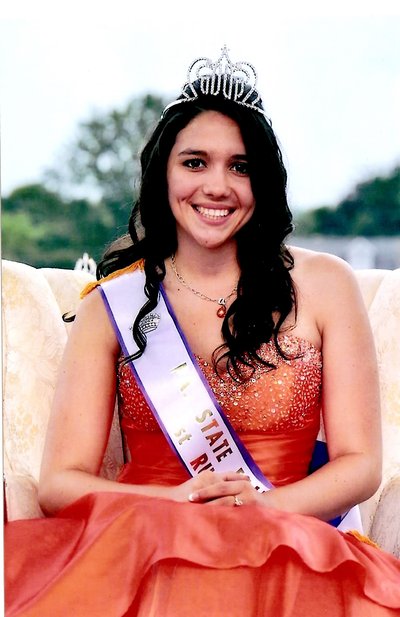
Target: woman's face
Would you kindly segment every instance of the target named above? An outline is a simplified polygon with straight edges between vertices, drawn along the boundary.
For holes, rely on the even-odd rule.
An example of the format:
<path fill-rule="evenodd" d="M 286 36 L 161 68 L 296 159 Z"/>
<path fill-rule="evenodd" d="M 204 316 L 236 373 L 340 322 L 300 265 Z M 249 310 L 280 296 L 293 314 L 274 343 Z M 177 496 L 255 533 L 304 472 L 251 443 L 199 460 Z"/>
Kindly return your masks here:
<path fill-rule="evenodd" d="M 209 248 L 216 248 L 232 241 L 236 233 L 251 217 L 254 211 L 255 202 L 251 187 L 246 152 L 239 128 L 235 121 L 217 111 L 205 111 L 196 116 L 186 127 L 179 132 L 169 157 L 167 167 L 167 176 L 169 203 L 177 224 L 178 242 L 187 242 Z"/>

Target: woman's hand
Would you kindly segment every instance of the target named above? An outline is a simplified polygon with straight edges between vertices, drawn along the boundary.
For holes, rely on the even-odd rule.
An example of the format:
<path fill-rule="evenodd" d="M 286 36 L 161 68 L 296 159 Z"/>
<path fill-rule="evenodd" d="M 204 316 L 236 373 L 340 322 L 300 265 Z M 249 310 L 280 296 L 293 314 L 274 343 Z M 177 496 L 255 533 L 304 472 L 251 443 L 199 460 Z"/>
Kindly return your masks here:
<path fill-rule="evenodd" d="M 206 471 L 171 490 L 170 498 L 181 502 L 189 501 L 193 503 L 204 504 L 215 504 L 225 506 L 237 506 L 252 503 L 264 503 L 262 495 L 252 486 L 248 477 L 240 473 L 233 472 L 219 473 Z"/>

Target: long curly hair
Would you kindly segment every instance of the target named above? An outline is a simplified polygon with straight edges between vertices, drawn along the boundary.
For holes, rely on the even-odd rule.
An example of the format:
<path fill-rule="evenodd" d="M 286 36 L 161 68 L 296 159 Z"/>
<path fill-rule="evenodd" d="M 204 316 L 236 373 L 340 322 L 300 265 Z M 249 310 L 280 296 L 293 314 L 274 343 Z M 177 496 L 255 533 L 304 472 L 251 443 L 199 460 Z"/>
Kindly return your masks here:
<path fill-rule="evenodd" d="M 169 205 L 167 179 L 167 162 L 178 133 L 199 114 L 209 110 L 218 111 L 235 121 L 239 126 L 248 159 L 250 181 L 255 201 L 255 208 L 252 218 L 237 232 L 237 258 L 241 273 L 238 284 L 237 297 L 230 306 L 222 324 L 223 344 L 214 351 L 213 358 L 215 369 L 223 359 L 233 378 L 244 379 L 242 365 L 254 369 L 258 363 L 273 368 L 273 364 L 263 361 L 258 352 L 261 345 L 273 338 L 280 354 L 286 357 L 279 345 L 278 334 L 283 322 L 292 310 L 296 311 L 296 294 L 290 271 L 294 264 L 293 257 L 284 243 L 286 237 L 293 230 L 292 217 L 287 200 L 287 175 L 279 145 L 270 121 L 260 112 L 219 96 L 202 94 L 199 88 L 197 99 L 167 107 L 141 155 L 142 175 L 139 196 L 133 207 L 129 221 L 129 234 L 110 246 L 98 266 L 97 277 L 101 278 L 140 259 L 144 259 L 146 301 L 135 319 L 132 332 L 139 351 L 132 358 L 140 357 L 146 346 L 146 337 L 140 326 L 141 319 L 155 308 L 158 302 L 160 285 L 166 275 L 165 260 L 177 250 L 176 224 Z M 256 104 L 263 110 L 261 101 Z"/>

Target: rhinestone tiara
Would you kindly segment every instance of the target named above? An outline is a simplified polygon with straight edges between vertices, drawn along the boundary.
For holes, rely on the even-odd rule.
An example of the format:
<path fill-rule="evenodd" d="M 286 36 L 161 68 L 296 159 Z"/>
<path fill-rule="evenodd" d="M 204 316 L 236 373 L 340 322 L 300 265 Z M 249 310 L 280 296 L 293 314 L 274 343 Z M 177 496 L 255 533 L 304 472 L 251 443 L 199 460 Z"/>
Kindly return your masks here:
<path fill-rule="evenodd" d="M 220 95 L 229 100 L 249 108 L 260 113 L 266 117 L 266 113 L 263 108 L 261 97 L 256 89 L 257 81 L 257 74 L 253 65 L 243 61 L 232 63 L 228 54 L 228 49 L 225 44 L 218 59 L 214 62 L 208 58 L 199 58 L 192 62 L 188 69 L 186 82 L 179 97 L 167 105 L 163 111 L 162 116 L 173 106 L 182 103 L 196 101 L 199 96 L 199 92 L 204 95 Z M 196 81 L 197 90 L 193 87 Z"/>

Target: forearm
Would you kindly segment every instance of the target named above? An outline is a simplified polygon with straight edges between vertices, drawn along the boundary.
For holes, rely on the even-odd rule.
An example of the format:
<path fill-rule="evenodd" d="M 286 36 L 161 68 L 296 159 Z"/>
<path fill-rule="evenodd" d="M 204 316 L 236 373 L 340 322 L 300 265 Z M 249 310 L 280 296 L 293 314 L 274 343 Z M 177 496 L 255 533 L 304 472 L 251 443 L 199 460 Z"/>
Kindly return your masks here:
<path fill-rule="evenodd" d="M 369 498 L 378 488 L 380 481 L 380 467 L 365 455 L 353 453 L 344 455 L 328 463 L 317 471 L 300 481 L 270 491 L 264 495 L 266 505 L 285 511 L 314 516 L 323 520 L 329 520 L 349 510 L 352 506 Z"/>
<path fill-rule="evenodd" d="M 158 497 L 167 497 L 171 487 L 155 485 L 136 485 L 121 483 L 103 478 L 84 471 L 72 469 L 55 472 L 46 478 L 41 479 L 39 486 L 39 502 L 41 507 L 46 514 L 51 515 L 76 500 L 90 493 L 97 492 L 115 492 L 135 494 Z"/>

